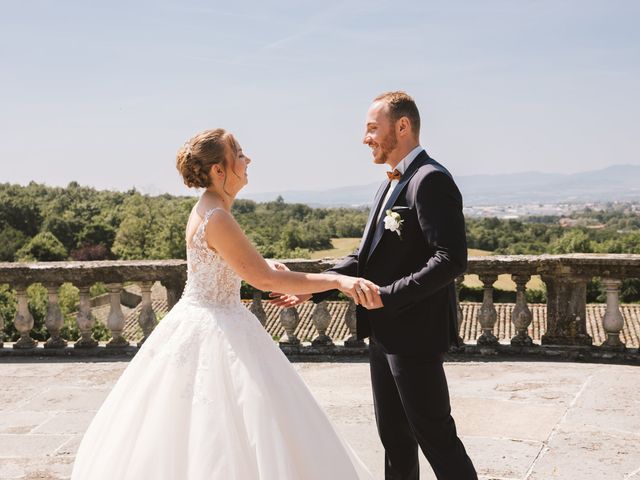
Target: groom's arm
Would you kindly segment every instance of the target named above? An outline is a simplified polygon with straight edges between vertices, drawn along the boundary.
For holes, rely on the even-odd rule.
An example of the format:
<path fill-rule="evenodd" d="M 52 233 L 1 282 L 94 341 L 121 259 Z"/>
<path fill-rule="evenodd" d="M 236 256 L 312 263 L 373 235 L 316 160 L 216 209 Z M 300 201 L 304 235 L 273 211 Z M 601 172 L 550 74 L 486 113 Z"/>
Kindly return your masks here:
<path fill-rule="evenodd" d="M 380 298 L 385 309 L 395 310 L 409 306 L 423 299 L 449 284 L 465 271 L 467 266 L 467 250 L 465 226 L 460 193 L 453 180 L 445 172 L 433 171 L 424 177 L 417 188 L 415 202 L 418 219 L 426 244 L 435 250 L 434 254 L 414 272 L 386 286 L 380 287 Z"/>
<path fill-rule="evenodd" d="M 356 249 L 353 253 L 344 257 L 340 263 L 322 273 L 345 275 L 355 277 L 357 276 L 358 258 L 359 249 Z M 323 301 L 335 291 L 333 290 L 316 293 L 312 295 L 312 300 L 316 303 Z"/>

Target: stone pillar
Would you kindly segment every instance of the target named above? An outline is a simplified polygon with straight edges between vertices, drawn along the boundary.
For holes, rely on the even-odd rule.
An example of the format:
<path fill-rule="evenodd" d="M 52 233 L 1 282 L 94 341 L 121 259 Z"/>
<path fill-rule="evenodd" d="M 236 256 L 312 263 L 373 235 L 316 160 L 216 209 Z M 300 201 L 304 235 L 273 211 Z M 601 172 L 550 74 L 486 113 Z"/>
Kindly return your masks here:
<path fill-rule="evenodd" d="M 498 344 L 498 340 L 493 333 L 494 326 L 497 319 L 497 313 L 493 301 L 493 284 L 497 279 L 497 275 L 493 274 L 482 274 L 478 276 L 483 283 L 484 289 L 483 301 L 478 313 L 478 320 L 481 326 L 483 332 L 477 340 L 477 344 L 483 346 L 494 346 Z"/>
<path fill-rule="evenodd" d="M 291 346 L 296 346 L 300 345 L 300 341 L 295 334 L 295 330 L 300 321 L 297 310 L 294 308 L 285 308 L 280 311 L 280 321 L 285 330 L 285 334 L 279 341 L 280 345 Z"/>
<path fill-rule="evenodd" d="M 138 347 L 140 347 L 153 331 L 157 323 L 157 318 L 152 306 L 151 291 L 154 282 L 147 281 L 140 283 L 142 301 L 141 299 L 141 310 L 138 318 L 138 322 L 143 332 L 144 336 L 138 343 Z"/>
<path fill-rule="evenodd" d="M 620 338 L 620 333 L 624 325 L 624 319 L 619 307 L 619 293 L 621 280 L 609 278 L 603 278 L 602 281 L 605 287 L 606 295 L 606 310 L 602 320 L 604 330 L 608 336 L 602 344 L 603 347 L 620 349 L 624 349 L 625 345 Z"/>
<path fill-rule="evenodd" d="M 14 348 L 23 349 L 28 349 L 36 347 L 38 342 L 31 338 L 29 334 L 34 325 L 34 320 L 29 310 L 27 294 L 25 285 L 17 285 L 16 287 L 17 299 L 18 303 L 16 315 L 14 322 L 15 327 L 20 334 L 20 337 L 16 343 L 14 343 Z"/>
<path fill-rule="evenodd" d="M 312 340 L 312 345 L 317 346 L 333 346 L 334 344 L 331 338 L 326 333 L 326 332 L 331 321 L 331 316 L 328 310 L 328 305 L 326 301 L 321 301 L 316 305 L 312 315 L 312 321 L 319 334 Z"/>
<path fill-rule="evenodd" d="M 512 314 L 512 321 L 516 330 L 516 334 L 511 340 L 511 345 L 516 346 L 529 346 L 533 345 L 533 340 L 528 334 L 528 328 L 532 322 L 533 316 L 527 304 L 525 295 L 526 289 L 526 283 L 530 280 L 530 275 L 520 274 L 512 274 L 512 279 L 516 284 L 516 302 Z"/>
<path fill-rule="evenodd" d="M 258 290 L 254 290 L 253 293 L 252 301 L 250 305 L 249 310 L 256 316 L 263 327 L 266 325 L 267 320 L 267 316 L 262 304 L 262 292 Z"/>
<path fill-rule="evenodd" d="M 79 306 L 77 318 L 77 324 L 82 336 L 74 343 L 74 348 L 93 348 L 99 344 L 92 336 L 92 329 L 95 323 L 95 319 L 91 312 L 89 285 L 78 286 L 79 290 Z"/>
<path fill-rule="evenodd" d="M 356 348 L 357 347 L 365 347 L 365 341 L 357 338 L 357 329 L 356 306 L 355 302 L 349 297 L 348 303 L 348 307 L 345 316 L 345 322 L 349 331 L 349 336 L 344 341 L 344 346 Z"/>
<path fill-rule="evenodd" d="M 4 333 L 5 321 L 3 316 L 1 312 L 0 313 L 0 348 L 3 348 L 4 344 L 3 343 L 4 337 Z"/>
<path fill-rule="evenodd" d="M 45 324 L 50 335 L 50 338 L 45 342 L 44 347 L 47 348 L 65 348 L 68 342 L 60 337 L 60 331 L 64 324 L 64 319 L 59 304 L 58 295 L 59 285 L 53 284 L 46 285 L 48 293 L 48 298 L 47 313 L 45 319 Z"/>
<path fill-rule="evenodd" d="M 107 321 L 107 326 L 111 332 L 113 338 L 105 345 L 110 348 L 125 347 L 130 343 L 124 338 L 122 334 L 125 324 L 125 318 L 121 306 L 121 299 L 122 283 L 111 283 L 106 285 L 109 291 L 110 299 L 110 310 Z"/>
<path fill-rule="evenodd" d="M 463 312 L 460 303 L 460 292 L 462 288 L 465 276 L 463 274 L 455 279 L 455 288 L 457 311 L 458 338 L 458 343 L 460 347 L 464 346 L 464 341 L 463 337 L 459 333 L 464 319 L 463 316 Z"/>
<path fill-rule="evenodd" d="M 586 294 L 587 278 L 563 273 L 550 273 L 542 276 L 547 288 L 547 322 L 546 331 L 541 340 L 543 345 L 553 345 L 588 346 L 592 344 L 592 339 L 586 332 Z"/>
<path fill-rule="evenodd" d="M 177 280 L 170 280 L 161 281 L 161 284 L 166 288 L 168 309 L 171 310 L 175 304 L 179 301 L 182 295 L 185 286 L 184 282 Z"/>

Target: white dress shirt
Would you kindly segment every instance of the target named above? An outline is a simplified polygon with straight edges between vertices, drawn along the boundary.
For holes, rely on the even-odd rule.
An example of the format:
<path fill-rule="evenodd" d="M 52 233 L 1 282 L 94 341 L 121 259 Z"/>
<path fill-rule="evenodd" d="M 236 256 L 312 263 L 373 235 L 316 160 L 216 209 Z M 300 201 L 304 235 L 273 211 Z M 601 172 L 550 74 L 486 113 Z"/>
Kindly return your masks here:
<path fill-rule="evenodd" d="M 419 145 L 416 147 L 403 158 L 395 168 L 403 175 L 410 165 L 415 159 L 424 149 Z M 392 193 L 395 188 L 399 182 L 399 180 L 391 180 L 389 188 L 383 201 L 381 205 L 380 211 L 378 215 L 377 222 L 379 222 L 384 212 L 384 208 Z"/>

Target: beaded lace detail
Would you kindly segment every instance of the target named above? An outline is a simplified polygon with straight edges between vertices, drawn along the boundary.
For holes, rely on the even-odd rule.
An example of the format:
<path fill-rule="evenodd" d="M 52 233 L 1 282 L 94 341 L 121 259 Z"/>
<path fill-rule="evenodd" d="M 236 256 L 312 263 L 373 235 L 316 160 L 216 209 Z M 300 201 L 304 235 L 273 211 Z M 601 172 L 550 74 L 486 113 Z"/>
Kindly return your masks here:
<path fill-rule="evenodd" d="M 241 279 L 225 261 L 222 257 L 208 246 L 205 237 L 205 228 L 211 216 L 220 207 L 216 207 L 207 211 L 202 222 L 196 231 L 191 241 L 191 245 L 187 245 L 187 280 L 182 298 L 189 301 L 219 306 L 236 306 L 241 305 L 240 296 Z"/>

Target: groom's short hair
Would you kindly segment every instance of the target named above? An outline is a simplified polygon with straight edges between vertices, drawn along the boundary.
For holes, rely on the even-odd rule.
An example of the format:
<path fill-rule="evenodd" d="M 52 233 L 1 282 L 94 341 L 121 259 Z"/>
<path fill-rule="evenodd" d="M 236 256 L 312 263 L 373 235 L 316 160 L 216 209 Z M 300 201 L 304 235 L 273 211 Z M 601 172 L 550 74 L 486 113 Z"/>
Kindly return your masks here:
<path fill-rule="evenodd" d="M 418 109 L 413 98 L 403 91 L 393 91 L 391 92 L 386 92 L 379 95 L 374 99 L 374 102 L 380 101 L 384 101 L 388 106 L 389 115 L 393 123 L 403 117 L 407 117 L 411 124 L 413 132 L 418 137 L 420 130 L 420 117 Z"/>

